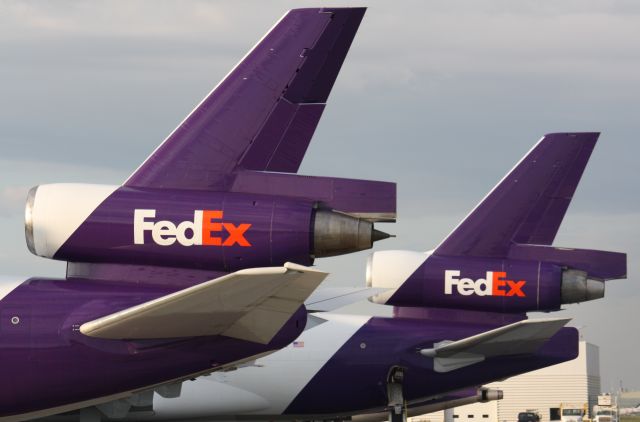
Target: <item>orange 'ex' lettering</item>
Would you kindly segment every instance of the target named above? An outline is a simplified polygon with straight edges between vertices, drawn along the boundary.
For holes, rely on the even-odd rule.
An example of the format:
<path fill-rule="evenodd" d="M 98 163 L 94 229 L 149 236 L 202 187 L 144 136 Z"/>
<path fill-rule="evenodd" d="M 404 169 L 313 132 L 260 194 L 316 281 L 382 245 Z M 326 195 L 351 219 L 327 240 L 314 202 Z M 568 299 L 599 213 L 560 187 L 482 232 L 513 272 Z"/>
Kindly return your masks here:
<path fill-rule="evenodd" d="M 522 290 L 522 289 L 526 282 L 525 280 L 521 280 L 516 282 L 512 280 L 505 280 L 506 272 L 493 272 L 493 283 L 492 294 L 495 296 L 513 296 L 524 297 L 526 296 Z M 501 288 L 507 285 L 510 289 L 508 292 L 501 289 Z"/>

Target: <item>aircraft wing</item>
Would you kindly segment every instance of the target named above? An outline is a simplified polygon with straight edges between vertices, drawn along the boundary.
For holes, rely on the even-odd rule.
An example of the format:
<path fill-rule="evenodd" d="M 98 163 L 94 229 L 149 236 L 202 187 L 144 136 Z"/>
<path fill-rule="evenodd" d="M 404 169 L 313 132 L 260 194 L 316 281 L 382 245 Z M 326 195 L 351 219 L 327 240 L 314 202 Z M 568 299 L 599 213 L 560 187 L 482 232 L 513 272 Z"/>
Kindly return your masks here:
<path fill-rule="evenodd" d="M 125 186 L 227 190 L 232 182 L 232 171 L 243 170 L 296 173 L 319 121 L 334 83 L 364 14 L 366 8 L 311 8 L 290 10 L 185 119 L 154 152 L 125 182 Z"/>
<path fill-rule="evenodd" d="M 445 341 L 434 344 L 433 348 L 420 350 L 421 355 L 434 358 L 434 371 L 439 372 L 447 372 L 481 362 L 490 357 L 530 354 L 535 352 L 548 340 L 565 325 L 571 320 L 564 318 L 562 319 L 542 319 L 524 320 L 456 341 Z"/>
<path fill-rule="evenodd" d="M 79 330 L 87 336 L 111 339 L 150 339 L 221 335 L 264 344 L 268 343 L 324 279 L 327 273 L 287 262 L 283 267 L 254 268 L 242 270 L 153 300 L 83 324 Z"/>

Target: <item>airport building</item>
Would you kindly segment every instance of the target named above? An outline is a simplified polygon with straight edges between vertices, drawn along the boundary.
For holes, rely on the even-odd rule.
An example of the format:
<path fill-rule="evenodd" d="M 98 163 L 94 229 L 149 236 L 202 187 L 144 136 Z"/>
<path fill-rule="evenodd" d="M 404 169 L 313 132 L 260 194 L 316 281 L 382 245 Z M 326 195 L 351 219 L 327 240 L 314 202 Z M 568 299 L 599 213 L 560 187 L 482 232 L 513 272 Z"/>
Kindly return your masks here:
<path fill-rule="evenodd" d="M 581 340 L 579 348 L 579 355 L 577 359 L 487 385 L 487 387 L 502 390 L 504 394 L 504 399 L 486 403 L 479 403 L 410 418 L 410 422 L 518 422 L 518 413 L 530 410 L 538 412 L 543 422 L 560 419 L 560 406 L 586 406 L 590 413 L 596 403 L 600 390 L 599 351 L 597 346 Z"/>
<path fill-rule="evenodd" d="M 632 409 L 636 408 L 636 409 L 640 407 L 640 391 L 621 391 L 617 397 L 617 404 L 620 409 Z"/>

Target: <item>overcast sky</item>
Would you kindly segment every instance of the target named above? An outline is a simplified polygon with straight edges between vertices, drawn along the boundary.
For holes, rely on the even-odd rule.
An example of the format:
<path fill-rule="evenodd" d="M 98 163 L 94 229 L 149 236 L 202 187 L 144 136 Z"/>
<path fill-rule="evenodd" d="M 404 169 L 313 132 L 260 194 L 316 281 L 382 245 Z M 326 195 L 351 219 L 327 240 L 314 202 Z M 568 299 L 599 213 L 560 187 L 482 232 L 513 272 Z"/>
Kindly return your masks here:
<path fill-rule="evenodd" d="M 585 339 L 600 346 L 603 390 L 619 384 L 640 389 L 638 257 L 640 253 L 640 141 L 640 1 L 446 0 L 389 2 L 327 2 L 323 5 L 364 5 L 369 7 L 300 171 L 304 174 L 388 180 L 398 182 L 399 223 L 381 227 L 399 237 L 379 243 L 376 248 L 425 250 L 433 248 L 544 133 L 559 131 L 602 131 L 601 137 L 556 240 L 556 245 L 628 252 L 629 280 L 609 282 L 605 299 L 569 307 L 561 314 L 573 317 Z M 53 2 L 0 0 L 0 229 L 0 272 L 7 275 L 64 276 L 64 264 L 30 256 L 23 239 L 23 209 L 26 192 L 31 185 L 55 182 L 121 183 L 288 8 L 318 5 L 307 1 L 57 1 Z M 333 272 L 328 284 L 363 285 L 367 252 L 317 261 L 319 267 Z"/>

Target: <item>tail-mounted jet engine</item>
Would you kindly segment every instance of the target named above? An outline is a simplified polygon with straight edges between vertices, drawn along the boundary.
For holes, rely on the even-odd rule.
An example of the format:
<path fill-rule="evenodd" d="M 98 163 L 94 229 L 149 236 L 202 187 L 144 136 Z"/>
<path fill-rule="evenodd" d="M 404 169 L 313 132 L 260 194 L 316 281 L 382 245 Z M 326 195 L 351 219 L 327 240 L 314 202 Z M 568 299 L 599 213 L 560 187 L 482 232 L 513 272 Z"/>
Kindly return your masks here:
<path fill-rule="evenodd" d="M 381 218 L 370 215 L 363 217 L 333 210 L 311 199 L 248 193 L 153 189 L 135 189 L 123 187 L 75 184 L 51 184 L 33 188 L 28 195 L 25 216 L 25 229 L 28 248 L 34 255 L 74 262 L 136 263 L 140 264 L 196 268 L 223 271 L 231 271 L 254 266 L 282 265 L 287 260 L 310 266 L 316 257 L 336 256 L 371 248 L 376 241 L 390 236 L 376 229 L 373 222 Z M 395 201 L 395 194 L 387 183 L 371 182 L 383 184 Z"/>
<path fill-rule="evenodd" d="M 612 252 L 554 248 L 549 248 L 555 251 L 555 260 L 548 256 L 549 261 L 539 260 L 444 257 L 435 255 L 431 252 L 425 253 L 409 251 L 382 251 L 371 254 L 367 263 L 367 283 L 369 287 L 391 289 L 373 298 L 372 302 L 402 306 L 441 307 L 504 312 L 551 311 L 560 309 L 561 305 L 588 301 L 604 297 L 606 280 L 626 277 L 626 254 Z M 608 266 L 596 265 L 605 261 Z"/>

